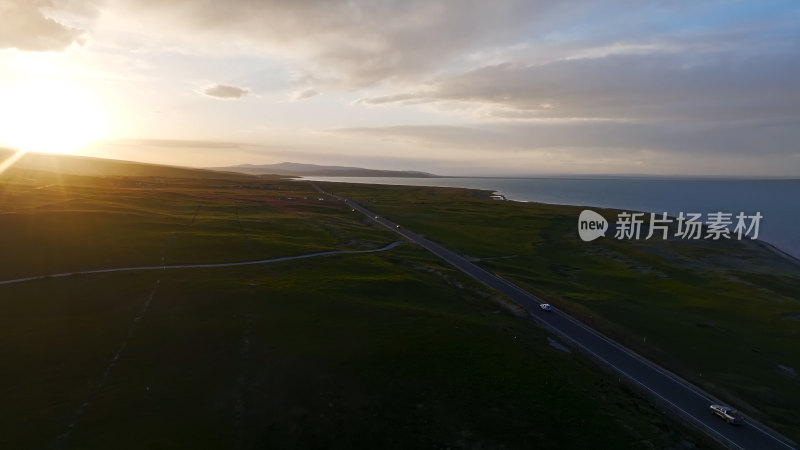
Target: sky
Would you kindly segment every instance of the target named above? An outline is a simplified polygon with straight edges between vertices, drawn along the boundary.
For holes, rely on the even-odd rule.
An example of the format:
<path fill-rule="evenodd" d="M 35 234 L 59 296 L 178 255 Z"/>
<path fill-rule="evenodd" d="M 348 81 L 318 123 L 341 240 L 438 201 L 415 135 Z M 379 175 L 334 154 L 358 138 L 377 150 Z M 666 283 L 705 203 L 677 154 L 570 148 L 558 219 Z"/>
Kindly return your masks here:
<path fill-rule="evenodd" d="M 295 162 L 425 171 L 446 175 L 633 174 L 694 175 L 800 176 L 800 1 L 719 1 L 573 0 L 559 1 L 301 0 L 0 0 L 0 146 L 197 167 Z"/>

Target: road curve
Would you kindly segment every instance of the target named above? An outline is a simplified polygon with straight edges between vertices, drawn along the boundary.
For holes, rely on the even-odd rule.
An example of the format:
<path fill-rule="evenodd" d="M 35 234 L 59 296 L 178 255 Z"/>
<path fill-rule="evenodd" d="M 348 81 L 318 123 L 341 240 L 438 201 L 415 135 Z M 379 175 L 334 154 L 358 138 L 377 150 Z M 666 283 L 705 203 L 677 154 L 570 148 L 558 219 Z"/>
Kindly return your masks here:
<path fill-rule="evenodd" d="M 400 241 L 396 241 L 382 248 L 366 250 L 349 250 L 327 251 L 301 255 L 251 261 L 222 263 L 202 264 L 168 265 L 130 267 L 103 269 L 61 273 L 28 277 L 2 281 L 0 281 L 0 285 L 12 284 L 30 281 L 81 275 L 133 271 L 160 270 L 181 269 L 212 268 L 264 264 L 301 259 L 330 255 L 345 254 L 353 254 L 372 253 L 386 251 L 391 249 L 404 242 Z"/>
<path fill-rule="evenodd" d="M 531 317 L 545 328 L 570 341 L 588 355 L 635 384 L 659 403 L 684 419 L 701 431 L 721 444 L 731 449 L 786 450 L 797 448 L 788 439 L 748 419 L 743 426 L 732 426 L 710 413 L 709 406 L 713 403 L 723 403 L 684 380 L 607 338 L 559 310 L 543 311 L 539 306 L 542 300 L 509 282 L 483 269 L 461 256 L 370 211 L 352 200 L 326 192 L 314 183 L 309 183 L 320 192 L 347 203 L 350 207 L 429 251 L 484 285 L 504 294 L 527 310 Z"/>

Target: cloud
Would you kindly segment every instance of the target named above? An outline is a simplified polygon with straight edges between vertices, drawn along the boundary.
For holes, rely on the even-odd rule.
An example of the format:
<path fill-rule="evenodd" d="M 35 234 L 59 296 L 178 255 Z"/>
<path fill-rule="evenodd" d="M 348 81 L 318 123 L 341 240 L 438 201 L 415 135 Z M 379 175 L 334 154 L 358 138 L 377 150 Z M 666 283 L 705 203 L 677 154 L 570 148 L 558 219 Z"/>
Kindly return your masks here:
<path fill-rule="evenodd" d="M 628 2 L 575 0 L 560 2 L 541 0 L 446 0 L 434 2 L 427 0 L 231 0 L 224 2 L 210 2 L 206 0 L 116 0 L 105 5 L 104 20 L 111 20 L 113 29 L 132 34 L 147 30 L 147 40 L 153 42 L 154 48 L 183 48 L 189 52 L 283 56 L 306 87 L 328 85 L 352 89 L 387 83 L 416 82 L 459 69 L 510 62 L 524 66 L 565 58 L 584 58 L 622 54 L 646 54 L 680 50 L 674 39 L 679 34 L 682 45 L 698 47 L 727 45 L 731 39 L 739 41 L 761 37 L 763 27 L 777 35 L 787 28 L 786 24 L 770 22 L 755 30 L 740 31 L 740 36 L 697 35 L 675 32 L 676 24 L 686 20 L 701 20 L 709 15 L 708 8 L 691 1 L 665 2 Z"/>
<path fill-rule="evenodd" d="M 377 105 L 395 103 L 411 104 L 418 103 L 426 103 L 435 101 L 434 93 L 416 92 L 418 93 L 403 93 L 374 97 L 362 98 L 355 101 L 354 104 Z"/>
<path fill-rule="evenodd" d="M 207 149 L 229 149 L 242 148 L 248 146 L 245 144 L 230 142 L 208 141 L 188 140 L 166 139 L 119 139 L 111 141 L 107 141 L 104 143 L 121 146 L 171 148 Z"/>
<path fill-rule="evenodd" d="M 80 44 L 84 41 L 86 32 L 80 29 L 69 26 L 55 19 L 60 13 L 75 14 L 87 14 L 92 11 L 86 5 L 79 1 L 56 4 L 56 2 L 44 0 L 0 0 L 0 17 L 2 17 L 2 26 L 0 26 L 0 49 L 12 48 L 25 51 L 62 51 L 74 43 Z"/>
<path fill-rule="evenodd" d="M 314 117 L 305 130 L 341 124 L 351 127 L 332 131 L 342 143 L 363 149 L 362 154 L 391 151 L 374 144 L 373 139 L 392 140 L 399 152 L 417 148 L 427 159 L 430 147 L 456 162 L 460 151 L 492 157 L 517 152 L 521 155 L 545 154 L 588 161 L 647 154 L 651 162 L 680 157 L 691 167 L 695 156 L 754 159 L 765 156 L 788 167 L 797 167 L 800 115 L 800 55 L 797 51 L 799 8 L 789 1 L 775 3 L 664 1 L 622 2 L 611 0 L 499 0 L 493 3 L 480 0 L 230 0 L 222 3 L 205 0 L 97 0 L 103 11 L 96 25 L 73 17 L 92 17 L 90 0 L 0 0 L 0 18 L 12 24 L 0 30 L 0 48 L 61 50 L 90 35 L 92 44 L 68 57 L 92 54 L 105 65 L 111 56 L 130 58 L 131 67 L 140 67 L 171 96 L 170 80 L 229 80 L 246 87 L 201 84 L 198 93 L 221 99 L 238 99 L 258 91 L 259 101 L 248 101 L 236 122 L 206 123 L 204 111 L 169 109 L 173 103 L 148 105 L 170 113 L 159 127 L 183 125 L 176 117 L 193 117 L 210 139 L 271 139 L 267 134 L 242 134 L 265 122 L 263 102 L 306 99 L 326 92 L 325 102 L 297 102 L 291 108 L 311 108 Z M 331 134 L 309 133 L 298 138 L 299 120 L 272 107 L 270 121 L 302 146 L 317 138 L 334 141 Z M 149 136 L 175 136 L 174 132 L 156 134 L 143 130 Z"/>
<path fill-rule="evenodd" d="M 250 94 L 250 90 L 234 86 L 224 85 L 215 85 L 202 90 L 201 93 L 208 96 L 223 99 L 238 99 Z"/>
<path fill-rule="evenodd" d="M 414 91 L 362 99 L 359 103 L 368 104 L 453 102 L 461 106 L 467 104 L 488 118 L 504 119 L 583 118 L 616 120 L 711 121 L 800 117 L 800 58 L 778 55 L 739 57 L 725 53 L 706 53 L 702 54 L 679 54 L 618 55 L 562 61 L 541 65 L 499 64 L 436 78 Z"/>
<path fill-rule="evenodd" d="M 118 12 L 117 17 L 135 17 L 156 35 L 189 45 L 198 45 L 198 39 L 209 49 L 249 48 L 284 56 L 296 64 L 303 73 L 315 80 L 354 87 L 360 87 L 392 79 L 404 79 L 435 71 L 446 62 L 460 59 L 477 48 L 510 44 L 523 37 L 535 23 L 545 22 L 555 8 L 550 1 L 511 0 L 488 2 L 481 0 L 455 0 L 432 2 L 425 0 L 358 0 L 346 1 L 312 0 L 232 0 L 224 2 L 210 2 L 202 0 L 123 0 L 122 6 L 128 10 Z M 142 26 L 131 21 L 129 27 Z"/>
<path fill-rule="evenodd" d="M 346 128 L 327 130 L 332 133 L 392 140 L 420 146 L 484 151 L 488 153 L 538 151 L 542 150 L 555 151 L 562 149 L 586 149 L 601 153 L 610 149 L 629 151 L 639 151 L 643 150 L 681 154 L 688 159 L 694 154 L 717 155 L 752 155 L 757 158 L 800 155 L 796 144 L 800 139 L 800 119 L 788 121 L 779 121 L 703 123 L 659 123 L 578 121 L 500 123 L 468 126 L 451 126 L 429 125 Z"/>
<path fill-rule="evenodd" d="M 318 91 L 314 89 L 305 89 L 294 94 L 293 99 L 295 101 L 303 100 L 309 98 L 319 95 Z"/>
<path fill-rule="evenodd" d="M 796 28 L 796 23 L 778 18 L 773 10 L 768 20 L 749 18 L 745 28 L 741 17 L 729 17 L 731 7 L 684 0 L 671 2 L 651 1 L 634 2 L 575 0 L 556 2 L 541 0 L 444 0 L 433 2 L 426 0 L 231 0 L 224 2 L 210 2 L 206 0 L 116 0 L 113 7 L 122 9 L 114 17 L 130 17 L 129 28 L 145 26 L 150 36 L 160 36 L 210 51 L 260 51 L 284 56 L 309 78 L 350 87 L 363 87 L 385 82 L 416 80 L 451 70 L 450 64 L 463 67 L 512 61 L 523 64 L 535 64 L 566 57 L 582 58 L 627 53 L 647 54 L 676 48 L 675 40 L 679 38 L 681 45 L 718 47 L 745 40 L 753 41 L 783 34 Z M 725 13 L 727 18 L 724 27 L 712 22 L 709 17 Z M 709 32 L 720 28 L 735 30 L 724 34 Z"/>
<path fill-rule="evenodd" d="M 505 172 L 620 173 L 788 175 L 796 176 L 800 151 L 795 144 L 800 138 L 800 120 L 786 122 L 744 123 L 678 123 L 662 124 L 627 122 L 566 121 L 554 123 L 538 122 L 499 123 L 468 126 L 449 126 L 427 125 L 347 128 L 328 130 L 332 134 L 374 139 L 415 149 L 424 148 L 430 154 L 445 155 L 455 150 L 458 158 L 451 161 L 484 160 L 483 167 Z M 479 173 L 482 167 L 475 163 L 474 168 Z"/>

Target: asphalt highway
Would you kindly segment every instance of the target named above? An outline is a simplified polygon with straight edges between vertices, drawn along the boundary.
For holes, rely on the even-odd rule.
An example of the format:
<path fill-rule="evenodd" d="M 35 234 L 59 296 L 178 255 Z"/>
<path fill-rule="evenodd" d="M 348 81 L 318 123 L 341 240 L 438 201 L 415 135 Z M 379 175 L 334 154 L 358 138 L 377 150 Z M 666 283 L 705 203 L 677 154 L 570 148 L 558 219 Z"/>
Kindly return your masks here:
<path fill-rule="evenodd" d="M 380 216 L 349 199 L 328 193 L 311 183 L 319 191 L 347 203 L 351 208 L 424 248 L 479 282 L 506 295 L 527 310 L 532 318 L 542 326 L 563 339 L 568 341 L 598 362 L 639 387 L 659 405 L 672 414 L 679 416 L 721 444 L 731 449 L 784 450 L 797 448 L 783 437 L 746 417 L 743 425 L 737 426 L 731 425 L 709 411 L 710 404 L 726 402 L 714 398 L 693 385 L 594 331 L 589 327 L 554 307 L 550 312 L 540 309 L 541 300 L 511 283 L 479 267 L 460 255 Z"/>

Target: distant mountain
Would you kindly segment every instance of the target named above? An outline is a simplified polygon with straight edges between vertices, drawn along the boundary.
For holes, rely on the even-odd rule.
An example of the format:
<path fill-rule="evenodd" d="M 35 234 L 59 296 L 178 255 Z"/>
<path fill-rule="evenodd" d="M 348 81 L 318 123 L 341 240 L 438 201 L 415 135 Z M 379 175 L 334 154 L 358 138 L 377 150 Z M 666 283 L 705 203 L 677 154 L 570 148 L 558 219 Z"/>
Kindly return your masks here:
<path fill-rule="evenodd" d="M 304 176 L 384 177 L 412 177 L 421 178 L 438 176 L 429 173 L 412 171 L 396 171 L 365 169 L 354 167 L 326 166 L 285 162 L 280 164 L 262 165 L 242 165 L 204 169 L 163 165 L 71 155 L 36 153 L 32 152 L 26 154 L 11 166 L 16 170 L 31 170 L 85 176 L 119 176 L 189 178 L 198 178 L 213 179 L 217 178 L 251 180 L 253 175 Z M 14 154 L 13 150 L 0 147 L 0 163 Z"/>
<path fill-rule="evenodd" d="M 108 159 L 71 155 L 36 153 L 32 152 L 26 154 L 12 165 L 11 169 L 41 171 L 83 176 L 98 176 L 102 177 L 111 176 L 160 177 L 179 178 L 210 179 L 223 178 L 227 179 L 236 178 L 243 180 L 252 180 L 252 177 L 242 174 L 223 174 L 211 170 L 172 166 Z M 15 151 L 0 147 L 0 162 L 13 155 Z"/>
<path fill-rule="evenodd" d="M 288 162 L 283 162 L 276 164 L 256 165 L 246 164 L 231 166 L 210 168 L 211 170 L 228 171 L 256 175 L 273 174 L 277 175 L 300 176 L 331 176 L 354 177 L 397 177 L 426 178 L 439 177 L 436 175 L 424 172 L 414 171 L 398 171 L 369 169 L 354 167 L 332 166 L 326 166 L 311 164 L 303 164 Z"/>

